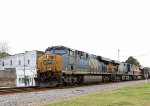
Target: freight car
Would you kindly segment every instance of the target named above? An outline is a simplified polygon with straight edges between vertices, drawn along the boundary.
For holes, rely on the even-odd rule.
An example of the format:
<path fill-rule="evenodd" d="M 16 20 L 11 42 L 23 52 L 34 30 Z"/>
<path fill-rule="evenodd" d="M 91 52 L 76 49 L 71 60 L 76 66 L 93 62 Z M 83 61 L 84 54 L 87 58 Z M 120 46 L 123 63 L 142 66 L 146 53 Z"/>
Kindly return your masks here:
<path fill-rule="evenodd" d="M 98 56 L 81 51 L 72 49 L 64 46 L 50 46 L 52 47 L 48 47 L 45 51 L 45 55 L 41 56 L 38 60 L 37 67 L 38 65 L 37 76 L 35 79 L 36 83 L 37 86 L 41 86 L 48 87 L 60 85 L 71 85 L 83 83 L 96 82 L 102 82 L 115 81 L 136 79 L 141 78 L 142 74 L 138 67 L 130 64 L 124 63 L 120 63 L 119 61 L 111 60 L 111 59 L 100 56 Z"/>

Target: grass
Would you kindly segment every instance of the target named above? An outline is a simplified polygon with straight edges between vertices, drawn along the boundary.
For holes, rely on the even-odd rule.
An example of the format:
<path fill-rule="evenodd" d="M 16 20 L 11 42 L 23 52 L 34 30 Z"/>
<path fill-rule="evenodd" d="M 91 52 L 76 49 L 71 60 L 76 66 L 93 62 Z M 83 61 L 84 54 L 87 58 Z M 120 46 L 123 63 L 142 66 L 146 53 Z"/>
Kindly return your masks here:
<path fill-rule="evenodd" d="M 128 87 L 121 89 L 110 91 L 98 93 L 93 94 L 79 97 L 77 98 L 73 98 L 69 100 L 64 100 L 59 102 L 53 103 L 44 106 L 150 106 L 150 84 L 148 83 L 143 83 L 145 84 L 140 84 L 135 86 L 129 87 Z"/>

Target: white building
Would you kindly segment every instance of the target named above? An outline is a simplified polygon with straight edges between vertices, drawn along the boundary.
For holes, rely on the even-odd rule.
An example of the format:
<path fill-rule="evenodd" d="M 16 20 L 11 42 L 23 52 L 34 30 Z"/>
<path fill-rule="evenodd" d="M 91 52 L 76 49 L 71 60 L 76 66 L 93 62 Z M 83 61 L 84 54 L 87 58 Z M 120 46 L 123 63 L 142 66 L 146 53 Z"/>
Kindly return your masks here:
<path fill-rule="evenodd" d="M 37 64 L 37 60 L 42 54 L 43 56 L 43 52 L 34 50 L 35 51 L 25 51 L 25 53 L 21 53 L 10 56 L 4 57 L 5 58 L 0 58 L 0 70 L 1 72 L 5 72 L 6 69 L 15 69 L 13 68 L 17 69 L 14 71 L 16 78 L 15 81 L 15 85 L 13 86 L 34 86 L 35 84 L 35 83 L 34 79 L 36 75 Z M 10 78 L 11 76 L 11 75 L 8 74 L 13 72 L 9 73 L 11 72 L 8 73 L 7 71 L 7 74 Z M 4 78 L 8 76 L 4 75 L 6 76 L 2 78 Z M 13 76 L 11 77 L 15 77 Z M 12 76 L 13 74 L 14 75 L 13 73 Z"/>

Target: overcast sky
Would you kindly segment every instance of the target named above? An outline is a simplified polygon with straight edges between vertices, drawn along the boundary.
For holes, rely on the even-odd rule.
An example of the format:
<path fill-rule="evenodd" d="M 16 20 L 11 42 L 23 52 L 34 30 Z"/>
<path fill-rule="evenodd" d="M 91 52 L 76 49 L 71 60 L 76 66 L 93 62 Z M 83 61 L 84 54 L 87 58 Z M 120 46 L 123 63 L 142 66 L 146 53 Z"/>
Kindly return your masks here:
<path fill-rule="evenodd" d="M 75 49 L 86 51 L 86 52 L 111 58 L 117 60 L 118 58 L 118 48 L 120 51 L 120 61 L 125 61 L 129 56 L 133 56 L 138 59 L 141 64 L 145 66 L 150 66 L 150 42 L 149 38 L 150 32 L 150 0 L 0 0 L 0 41 L 7 41 L 11 47 L 10 53 L 13 54 L 20 53 L 25 51 L 34 50 L 40 50 L 44 51 L 48 46 L 63 45 Z"/>

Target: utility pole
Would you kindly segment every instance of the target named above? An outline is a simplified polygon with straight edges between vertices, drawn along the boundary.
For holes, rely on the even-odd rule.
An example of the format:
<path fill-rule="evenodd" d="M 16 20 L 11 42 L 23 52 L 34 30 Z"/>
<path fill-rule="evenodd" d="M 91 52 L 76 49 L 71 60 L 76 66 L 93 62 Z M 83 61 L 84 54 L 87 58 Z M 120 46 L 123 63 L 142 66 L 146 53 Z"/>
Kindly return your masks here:
<path fill-rule="evenodd" d="M 118 48 L 118 61 L 120 61 L 120 53 L 119 55 L 120 50 Z"/>

